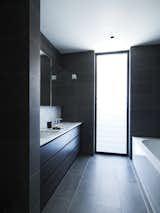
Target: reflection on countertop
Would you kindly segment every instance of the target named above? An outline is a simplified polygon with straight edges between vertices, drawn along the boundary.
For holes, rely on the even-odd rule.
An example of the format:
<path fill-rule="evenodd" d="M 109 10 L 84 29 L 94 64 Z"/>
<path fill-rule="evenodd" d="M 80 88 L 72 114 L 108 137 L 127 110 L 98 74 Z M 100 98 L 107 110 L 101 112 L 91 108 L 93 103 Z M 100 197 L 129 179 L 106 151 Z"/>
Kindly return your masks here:
<path fill-rule="evenodd" d="M 81 122 L 61 122 L 63 123 L 59 123 L 57 126 L 61 128 L 59 129 L 51 129 L 53 128 L 49 129 L 45 128 L 40 130 L 40 146 L 44 145 L 49 142 L 62 135 L 74 128 L 82 124 Z"/>

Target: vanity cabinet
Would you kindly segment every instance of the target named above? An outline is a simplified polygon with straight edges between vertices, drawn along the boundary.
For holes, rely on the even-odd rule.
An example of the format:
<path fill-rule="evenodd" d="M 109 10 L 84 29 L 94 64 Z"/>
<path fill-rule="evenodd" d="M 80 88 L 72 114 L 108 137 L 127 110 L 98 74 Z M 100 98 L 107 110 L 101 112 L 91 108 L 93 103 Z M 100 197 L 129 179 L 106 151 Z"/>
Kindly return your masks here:
<path fill-rule="evenodd" d="M 41 146 L 40 150 L 41 164 L 41 172 L 40 176 L 41 180 L 40 179 L 41 185 L 41 209 L 44 209 L 43 208 L 53 193 L 65 174 L 75 159 L 80 149 L 80 126 L 77 126 L 66 133 L 60 136 L 48 143 L 42 146 Z"/>

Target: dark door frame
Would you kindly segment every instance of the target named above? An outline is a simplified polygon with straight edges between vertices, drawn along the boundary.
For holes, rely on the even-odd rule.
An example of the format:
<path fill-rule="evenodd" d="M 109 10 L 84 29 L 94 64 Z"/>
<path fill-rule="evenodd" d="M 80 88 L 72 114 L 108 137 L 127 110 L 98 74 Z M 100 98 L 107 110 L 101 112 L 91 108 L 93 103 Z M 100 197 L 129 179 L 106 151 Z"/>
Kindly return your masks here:
<path fill-rule="evenodd" d="M 115 155 L 128 156 L 129 154 L 129 50 L 125 50 L 123 51 L 108 52 L 100 53 L 96 53 L 95 56 L 96 56 L 95 59 L 95 153 L 104 154 Z M 125 154 L 116 153 L 104 152 L 97 152 L 97 136 L 96 138 L 97 134 L 97 56 L 101 55 L 118 54 L 124 54 L 122 53 L 127 53 L 127 131 L 126 129 L 127 133 L 127 153 Z"/>

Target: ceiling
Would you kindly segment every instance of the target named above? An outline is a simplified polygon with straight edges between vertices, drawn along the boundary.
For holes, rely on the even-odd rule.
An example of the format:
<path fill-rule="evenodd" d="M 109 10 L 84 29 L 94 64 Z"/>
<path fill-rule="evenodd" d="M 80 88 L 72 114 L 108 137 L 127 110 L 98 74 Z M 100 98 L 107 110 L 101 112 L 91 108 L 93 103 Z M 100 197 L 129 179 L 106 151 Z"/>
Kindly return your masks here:
<path fill-rule="evenodd" d="M 41 31 L 49 40 L 61 53 L 78 52 L 78 51 L 93 50 L 96 52 L 105 52 L 123 50 L 129 49 L 131 47 L 129 46 L 152 43 L 160 43 L 160 0 L 41 0 Z M 114 39 L 109 38 L 113 35 Z"/>

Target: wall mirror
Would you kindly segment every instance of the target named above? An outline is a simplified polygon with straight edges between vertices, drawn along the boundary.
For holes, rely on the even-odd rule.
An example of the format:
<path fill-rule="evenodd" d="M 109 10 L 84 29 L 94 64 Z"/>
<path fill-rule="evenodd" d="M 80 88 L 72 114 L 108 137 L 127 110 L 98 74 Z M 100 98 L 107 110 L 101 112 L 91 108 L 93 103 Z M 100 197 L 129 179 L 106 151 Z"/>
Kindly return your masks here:
<path fill-rule="evenodd" d="M 40 105 L 44 106 L 48 106 L 52 105 L 52 78 L 51 80 L 52 74 L 52 58 L 47 55 L 44 51 L 40 50 L 40 71 L 41 69 L 40 76 Z"/>

